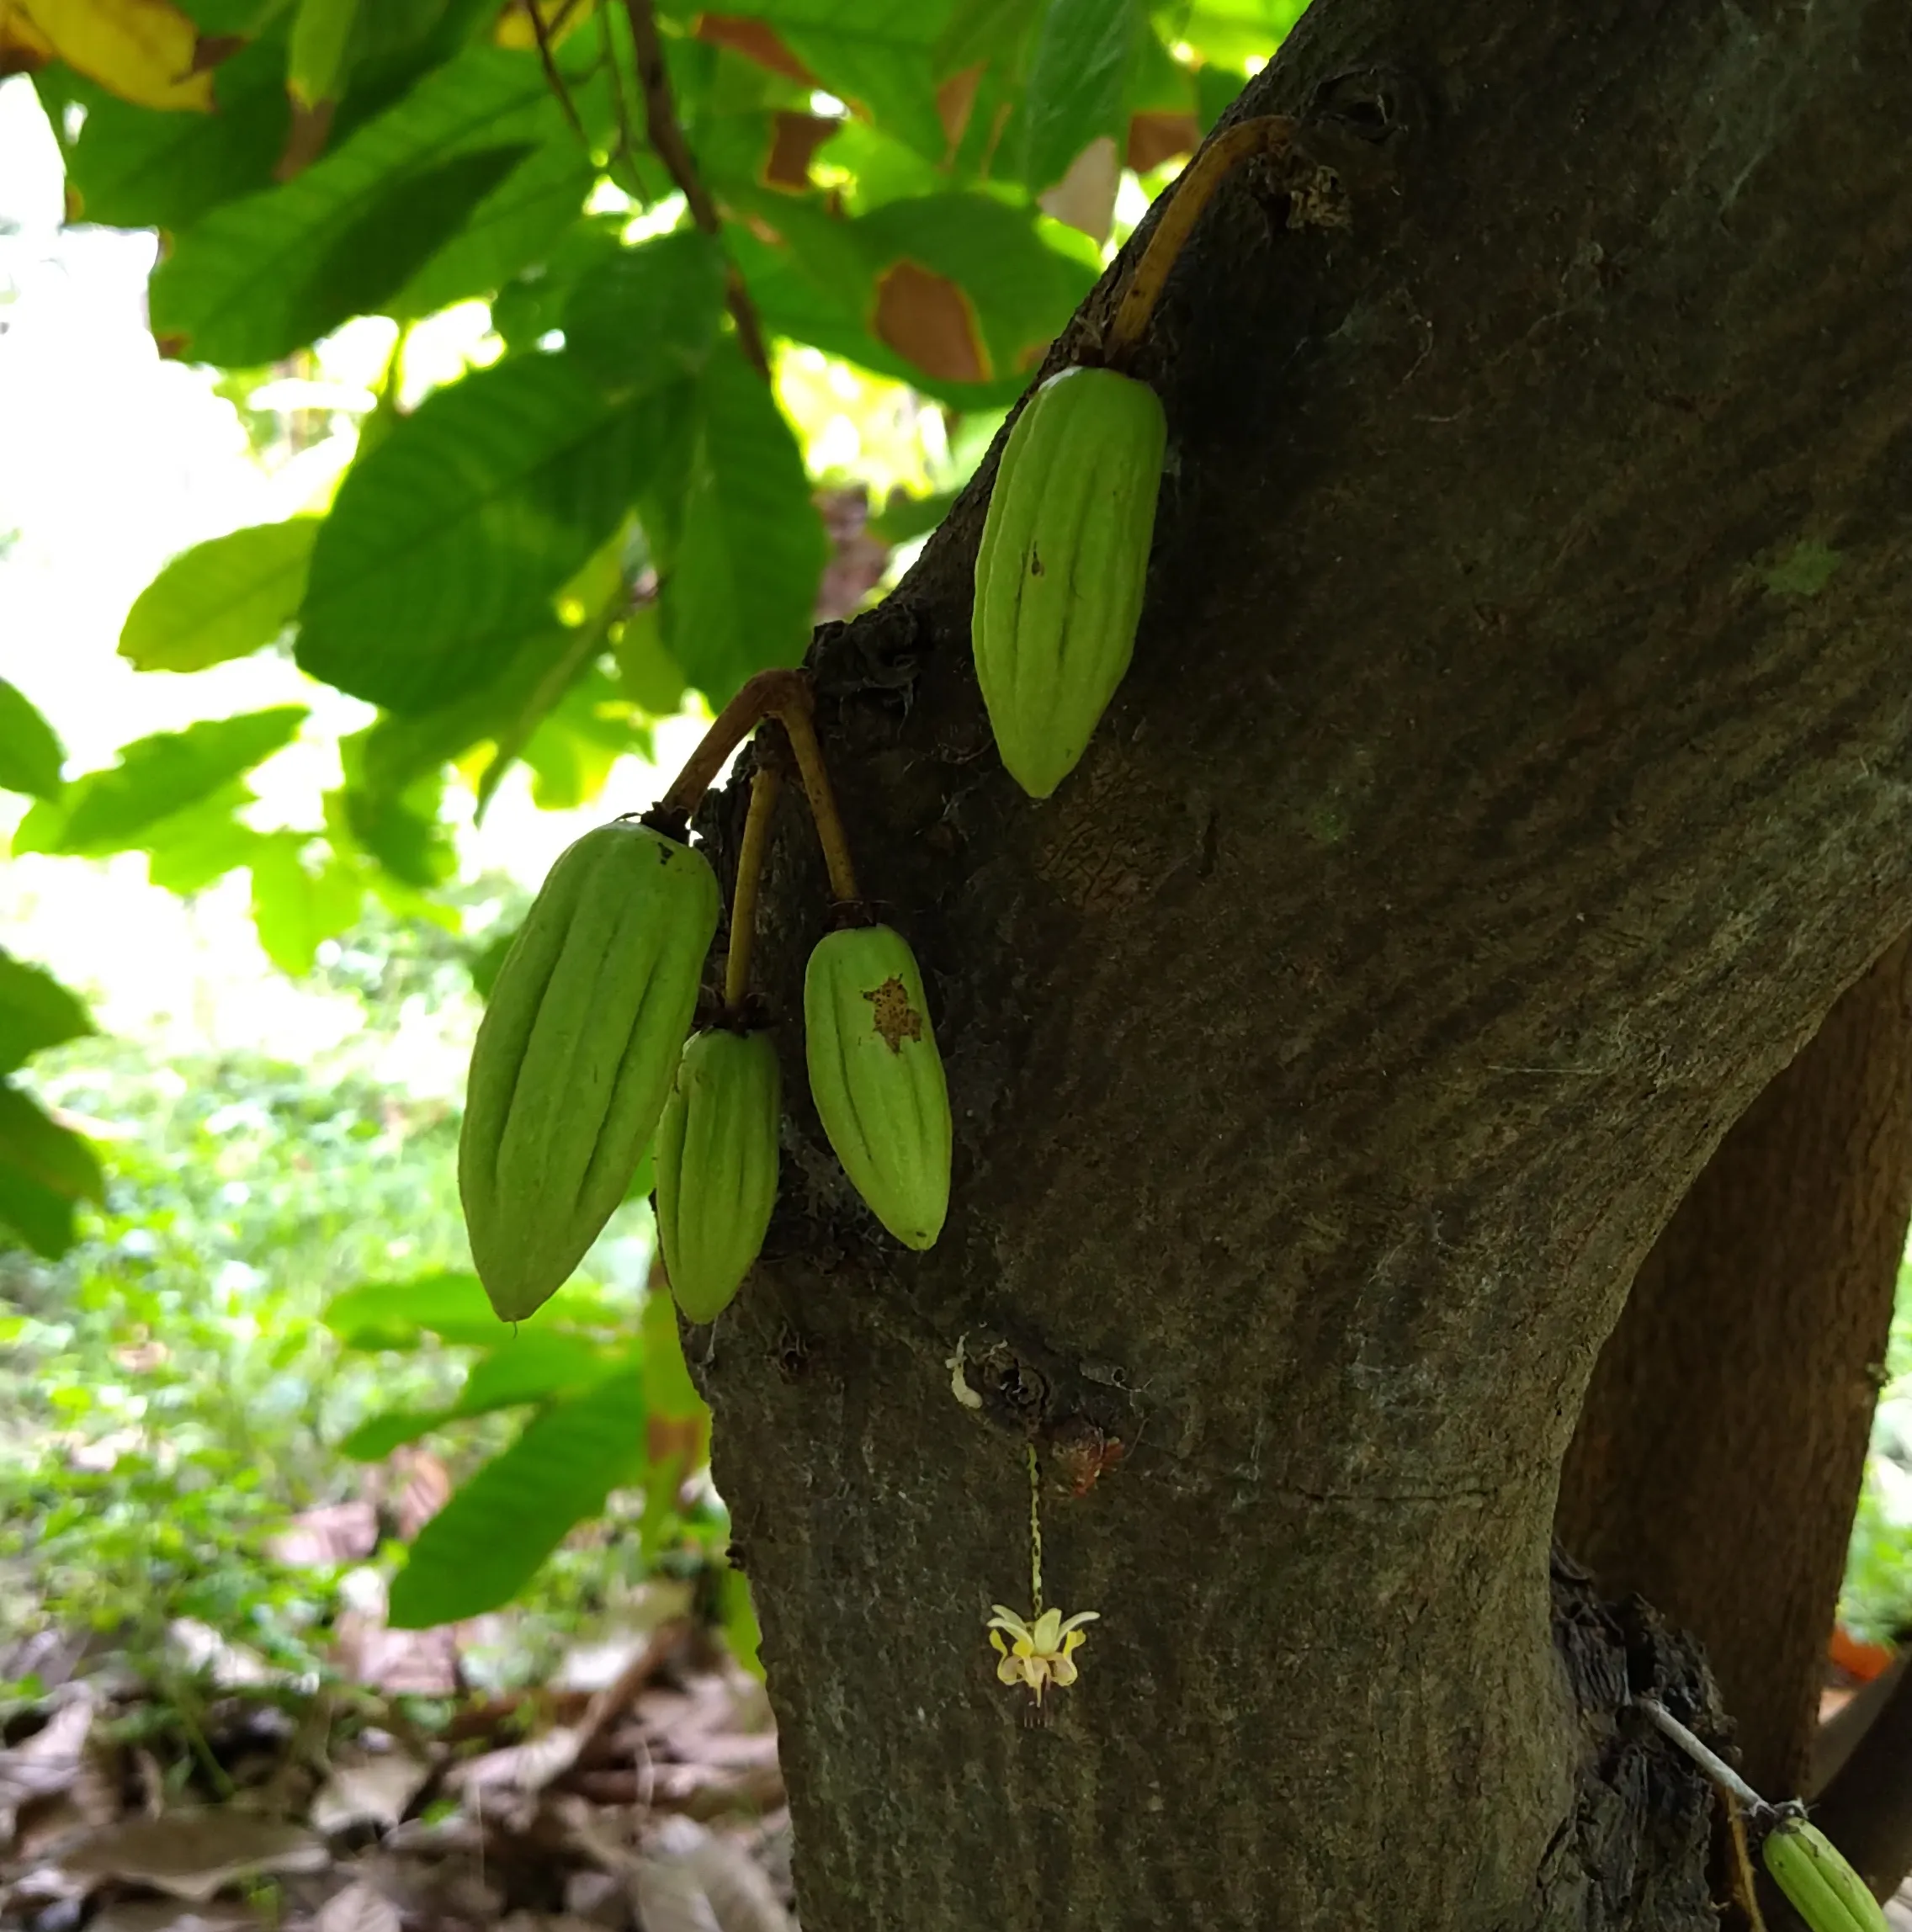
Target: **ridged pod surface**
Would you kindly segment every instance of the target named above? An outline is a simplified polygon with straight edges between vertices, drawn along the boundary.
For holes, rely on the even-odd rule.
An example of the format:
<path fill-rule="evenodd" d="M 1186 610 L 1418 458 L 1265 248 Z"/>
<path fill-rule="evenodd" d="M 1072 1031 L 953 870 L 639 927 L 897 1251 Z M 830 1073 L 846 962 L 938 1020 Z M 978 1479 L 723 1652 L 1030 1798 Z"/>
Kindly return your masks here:
<path fill-rule="evenodd" d="M 832 932 L 818 944 L 807 963 L 805 993 L 807 1066 L 812 1092 L 824 1129 L 849 1179 L 883 1224 L 904 1245 L 920 1250 L 933 1245 L 946 1218 L 949 1188 L 953 1131 L 944 1074 L 932 1032 L 920 973 L 907 942 L 889 926 L 875 926 Z"/>
<path fill-rule="evenodd" d="M 1881 1908 L 1857 1872 L 1819 1829 L 1802 1818 L 1785 1818 L 1769 1833 L 1761 1848 L 1762 1858 L 1776 1883 L 1813 1932 L 1887 1932 L 1888 1922 Z"/>
<path fill-rule="evenodd" d="M 686 1044 L 654 1141 L 658 1234 L 669 1285 L 679 1308 L 693 1323 L 710 1322 L 734 1298 L 762 1247 L 777 1192 L 781 1091 L 778 1058 L 767 1035 L 714 1030 L 696 1033 Z"/>
<path fill-rule="evenodd" d="M 1003 765 L 1032 797 L 1047 797 L 1076 766 L 1130 662 L 1142 602 L 1166 443 L 1162 404 L 1148 385 L 1111 370 L 1077 367 L 1065 370 L 1040 386 L 1017 420 L 1000 460 L 976 561 L 971 634 L 978 677 Z"/>
<path fill-rule="evenodd" d="M 632 820 L 596 827 L 567 849 L 553 866 L 498 974 L 473 1048 L 459 1149 L 459 1181 L 475 1268 L 495 1310 L 506 1321 L 528 1316 L 564 1283 L 622 1199 L 656 1126 L 693 1016 L 704 961 L 716 929 L 720 894 L 709 862 L 687 846 Z"/>

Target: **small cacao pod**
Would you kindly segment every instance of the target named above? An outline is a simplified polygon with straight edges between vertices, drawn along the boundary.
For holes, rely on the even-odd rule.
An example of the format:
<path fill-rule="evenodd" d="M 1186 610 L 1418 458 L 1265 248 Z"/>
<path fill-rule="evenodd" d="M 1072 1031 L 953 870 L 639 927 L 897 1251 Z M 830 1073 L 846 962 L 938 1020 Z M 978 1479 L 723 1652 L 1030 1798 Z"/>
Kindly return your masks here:
<path fill-rule="evenodd" d="M 1823 1832 L 1800 1816 L 1783 1817 L 1762 1842 L 1761 1858 L 1781 1890 L 1813 1932 L 1887 1932 L 1888 1920 L 1862 1879 Z"/>
<path fill-rule="evenodd" d="M 767 1035 L 712 1030 L 694 1034 L 685 1046 L 654 1140 L 658 1235 L 669 1285 L 678 1306 L 693 1323 L 711 1322 L 735 1296 L 762 1247 L 776 1196 L 779 1161 L 780 1074 L 775 1050 Z"/>
<path fill-rule="evenodd" d="M 824 1129 L 849 1179 L 883 1224 L 906 1245 L 920 1250 L 933 1245 L 947 1213 L 951 1165 L 952 1124 L 943 1070 L 932 1033 L 920 973 L 909 945 L 894 928 L 879 925 L 832 932 L 818 944 L 807 963 L 805 992 L 807 1064 L 811 1090 Z"/>
<path fill-rule="evenodd" d="M 975 564 L 971 636 L 978 677 L 1003 765 L 1031 796 L 1046 798 L 1076 766 L 1130 662 L 1143 596 L 1166 442 L 1162 404 L 1150 385 L 1109 369 L 1073 367 L 1049 380 L 1033 394 L 1013 427 L 1000 460 Z"/>
<path fill-rule="evenodd" d="M 720 895 L 709 862 L 683 843 L 632 820 L 596 827 L 566 850 L 553 867 L 499 970 L 473 1049 L 459 1145 L 459 1181 L 476 1272 L 501 1319 L 517 1320 L 534 1312 L 566 1280 L 624 1197 L 656 1125 L 693 1013 L 704 960 L 715 932 Z"/>

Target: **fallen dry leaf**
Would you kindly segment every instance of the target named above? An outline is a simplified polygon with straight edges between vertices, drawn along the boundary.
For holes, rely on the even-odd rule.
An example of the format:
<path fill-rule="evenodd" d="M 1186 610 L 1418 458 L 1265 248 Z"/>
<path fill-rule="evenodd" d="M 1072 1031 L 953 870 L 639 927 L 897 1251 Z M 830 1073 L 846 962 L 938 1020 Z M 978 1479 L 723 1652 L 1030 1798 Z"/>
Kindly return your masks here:
<path fill-rule="evenodd" d="M 647 1846 L 633 1879 L 633 1894 L 648 1932 L 676 1932 L 679 1925 L 697 1932 L 789 1932 L 789 1921 L 763 1872 L 736 1844 L 685 1818 L 663 1819 Z"/>
<path fill-rule="evenodd" d="M 541 1790 L 575 1765 L 585 1733 L 582 1726 L 559 1726 L 525 1743 L 497 1749 L 452 1767 L 444 1779 L 449 1788 L 468 1792 L 509 1791 L 529 1794 Z"/>
<path fill-rule="evenodd" d="M 215 1903 L 204 1908 L 173 1899 L 139 1899 L 113 1902 L 91 1920 L 88 1932 L 258 1932 L 263 1922 L 250 1908 L 234 1903 Z"/>
<path fill-rule="evenodd" d="M 268 1551 L 274 1560 L 292 1568 L 329 1568 L 363 1561 L 374 1553 L 379 1538 L 378 1513 L 371 1501 L 360 1499 L 310 1509 L 293 1517 L 288 1527 L 268 1540 Z"/>
<path fill-rule="evenodd" d="M 61 1861 L 69 1873 L 141 1883 L 195 1903 L 210 1900 L 224 1887 L 244 1876 L 322 1871 L 331 1860 L 323 1841 L 307 1829 L 228 1809 L 173 1812 L 155 1818 L 125 1819 L 94 1834 L 66 1853 Z"/>
<path fill-rule="evenodd" d="M 401 1932 L 401 1919 L 397 1908 L 371 1885 L 358 1879 L 333 1895 L 315 1916 L 314 1932 Z"/>
<path fill-rule="evenodd" d="M 93 1714 L 91 1699 L 82 1695 L 65 1701 L 40 1730 L 18 1745 L 0 1751 L 0 1846 L 13 1839 L 20 1808 L 29 1802 L 64 1792 L 78 1780 Z"/>
<path fill-rule="evenodd" d="M 398 1824 L 411 1802 L 431 1775 L 428 1767 L 402 1754 L 393 1754 L 334 1765 L 330 1776 L 315 1796 L 310 1809 L 310 1822 L 316 1829 L 331 1835 L 360 1823 L 371 1823 L 387 1831 Z"/>

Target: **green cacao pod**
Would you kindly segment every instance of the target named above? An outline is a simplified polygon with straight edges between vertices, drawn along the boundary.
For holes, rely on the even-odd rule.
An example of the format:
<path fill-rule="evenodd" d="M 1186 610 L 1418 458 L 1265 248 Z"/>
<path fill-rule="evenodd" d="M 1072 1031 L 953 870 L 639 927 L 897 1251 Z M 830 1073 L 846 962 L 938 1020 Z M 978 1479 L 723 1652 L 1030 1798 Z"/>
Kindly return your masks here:
<path fill-rule="evenodd" d="M 971 634 L 978 677 L 1004 767 L 1032 797 L 1046 798 L 1075 767 L 1130 662 L 1142 600 L 1166 443 L 1163 406 L 1148 385 L 1107 369 L 1076 367 L 1061 372 L 1038 388 L 1015 423 L 1000 460 L 976 561 Z"/>
<path fill-rule="evenodd" d="M 733 1298 L 762 1247 L 777 1192 L 781 1093 L 778 1062 L 767 1035 L 714 1030 L 696 1033 L 685 1046 L 654 1142 L 658 1234 L 669 1285 L 678 1306 L 693 1323 L 710 1322 Z"/>
<path fill-rule="evenodd" d="M 597 827 L 570 847 L 552 868 L 498 973 L 473 1049 L 459 1149 L 459 1181 L 476 1271 L 496 1311 L 507 1321 L 528 1316 L 564 1283 L 622 1200 L 656 1125 L 693 1016 L 704 961 L 714 933 L 720 896 L 709 864 L 686 845 L 631 820 Z"/>
<path fill-rule="evenodd" d="M 807 1064 L 811 1090 L 825 1132 L 851 1181 L 884 1225 L 906 1245 L 920 1250 L 932 1246 L 944 1223 L 949 1190 L 953 1128 L 943 1066 L 934 1040 L 920 973 L 909 945 L 895 929 L 881 925 L 832 932 L 818 944 L 807 963 L 805 994 Z"/>
<path fill-rule="evenodd" d="M 1887 1922 L 1882 1908 L 1856 1871 L 1819 1829 L 1801 1817 L 1786 1817 L 1767 1834 L 1761 1849 L 1762 1858 L 1777 1884 L 1813 1932 L 1887 1932 Z"/>

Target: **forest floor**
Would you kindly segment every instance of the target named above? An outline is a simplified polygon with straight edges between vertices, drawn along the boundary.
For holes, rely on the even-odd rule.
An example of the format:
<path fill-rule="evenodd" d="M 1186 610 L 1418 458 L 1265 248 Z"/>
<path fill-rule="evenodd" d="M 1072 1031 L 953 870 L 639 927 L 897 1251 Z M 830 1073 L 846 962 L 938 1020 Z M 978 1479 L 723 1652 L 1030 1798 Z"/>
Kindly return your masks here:
<path fill-rule="evenodd" d="M 793 1932 L 788 1818 L 770 1708 L 763 1687 L 689 1613 L 689 1587 L 660 1582 L 650 1627 L 603 1636 L 572 1651 L 553 1680 L 534 1690 L 490 1695 L 465 1685 L 458 1630 L 392 1631 L 371 1605 L 342 1617 L 333 1653 L 351 1669 L 323 1684 L 279 1674 L 200 1626 L 169 1632 L 168 1667 L 135 1672 L 88 1643 L 47 1633 L 0 1650 L 0 1681 L 31 1682 L 38 1694 L 0 1725 L 0 1924 L 32 1932 Z M 324 1521 L 300 1526 L 323 1542 Z"/>

